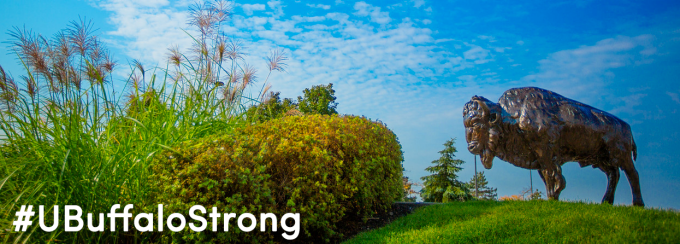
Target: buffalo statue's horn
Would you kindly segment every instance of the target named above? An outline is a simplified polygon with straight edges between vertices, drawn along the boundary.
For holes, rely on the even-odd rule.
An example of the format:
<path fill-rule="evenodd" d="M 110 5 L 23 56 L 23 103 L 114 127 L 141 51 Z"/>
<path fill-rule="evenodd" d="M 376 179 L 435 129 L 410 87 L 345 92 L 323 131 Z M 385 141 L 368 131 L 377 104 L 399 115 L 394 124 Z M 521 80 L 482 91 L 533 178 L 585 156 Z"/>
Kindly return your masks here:
<path fill-rule="evenodd" d="M 477 104 L 481 105 L 479 106 L 482 107 L 483 111 L 488 114 L 490 111 L 487 105 L 483 102 L 479 100 L 476 100 Z"/>
<path fill-rule="evenodd" d="M 495 118 L 492 119 L 494 120 L 490 120 L 491 125 L 492 124 L 495 124 L 501 120 L 501 117 L 499 113 L 493 112 L 489 109 L 485 102 L 479 100 L 475 101 L 481 106 L 485 113 L 489 115 L 490 118 L 491 116 L 491 114 L 495 114 Z"/>

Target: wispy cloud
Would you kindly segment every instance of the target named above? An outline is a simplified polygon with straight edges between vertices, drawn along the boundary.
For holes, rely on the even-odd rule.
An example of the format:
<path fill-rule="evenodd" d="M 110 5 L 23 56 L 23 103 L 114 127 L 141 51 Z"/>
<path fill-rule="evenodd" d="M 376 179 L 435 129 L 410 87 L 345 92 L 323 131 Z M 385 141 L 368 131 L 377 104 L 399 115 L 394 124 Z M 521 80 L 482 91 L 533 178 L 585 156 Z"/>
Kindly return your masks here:
<path fill-rule="evenodd" d="M 242 4 L 241 7 L 246 15 L 253 15 L 254 11 L 264 11 L 266 6 L 263 4 Z"/>
<path fill-rule="evenodd" d="M 146 61 L 154 61 L 158 63 L 166 60 L 167 48 L 176 45 L 186 47 L 191 46 L 191 40 L 181 28 L 186 26 L 188 15 L 187 11 L 177 11 L 176 6 L 186 10 L 187 6 L 184 4 L 171 5 L 167 0 L 144 1 L 124 0 L 111 0 L 98 3 L 98 7 L 111 12 L 110 21 L 117 29 L 106 34 L 122 38 L 118 40 L 109 40 L 112 44 L 125 52 L 129 57 Z"/>
<path fill-rule="evenodd" d="M 419 8 L 425 4 L 425 1 L 423 0 L 413 0 L 414 5 L 412 5 L 416 8 Z"/>
<path fill-rule="evenodd" d="M 362 1 L 355 3 L 354 8 L 356 10 L 355 15 L 364 17 L 366 16 L 370 16 L 372 22 L 381 24 L 385 24 L 390 23 L 391 19 L 388 12 L 382 12 L 380 7 L 375 7 Z"/>
<path fill-rule="evenodd" d="M 473 45 L 472 48 L 467 51 L 466 50 L 463 54 L 465 59 L 469 60 L 475 63 L 476 64 L 481 64 L 486 63 L 490 61 L 491 60 L 486 58 L 489 56 L 489 50 L 487 50 L 479 46 L 477 46 Z"/>
<path fill-rule="evenodd" d="M 673 92 L 667 91 L 666 94 L 670 97 L 672 101 L 674 101 L 679 104 L 680 104 L 680 98 L 678 94 L 679 93 L 675 93 Z"/>
<path fill-rule="evenodd" d="M 269 7 L 274 12 L 271 12 L 274 18 L 278 18 L 284 15 L 283 8 L 286 5 L 283 5 L 282 1 L 278 0 L 271 0 L 273 1 L 268 1 L 267 4 Z"/>
<path fill-rule="evenodd" d="M 318 8 L 326 10 L 329 10 L 331 6 L 330 5 L 318 4 L 307 4 L 307 6 L 314 8 Z"/>
<path fill-rule="evenodd" d="M 642 35 L 634 37 L 619 36 L 602 40 L 591 46 L 582 46 L 578 48 L 560 51 L 551 54 L 545 59 L 539 61 L 539 72 L 525 77 L 524 80 L 536 85 L 552 89 L 563 91 L 565 95 L 593 102 L 599 95 L 615 76 L 614 69 L 630 65 L 638 65 L 652 62 L 656 49 L 653 44 L 654 36 L 650 35 Z"/>

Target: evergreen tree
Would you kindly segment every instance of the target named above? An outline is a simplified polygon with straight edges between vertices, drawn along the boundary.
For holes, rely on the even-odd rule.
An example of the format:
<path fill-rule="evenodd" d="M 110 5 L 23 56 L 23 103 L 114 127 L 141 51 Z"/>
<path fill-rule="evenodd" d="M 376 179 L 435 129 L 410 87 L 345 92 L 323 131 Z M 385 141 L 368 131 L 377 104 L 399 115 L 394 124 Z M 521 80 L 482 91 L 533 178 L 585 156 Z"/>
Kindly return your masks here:
<path fill-rule="evenodd" d="M 542 199 L 542 194 L 543 196 L 542 192 L 541 192 L 537 189 L 531 194 L 529 199 L 532 200 L 538 200 Z"/>
<path fill-rule="evenodd" d="M 467 185 L 470 190 L 472 196 L 475 197 L 475 195 L 478 199 L 489 200 L 497 200 L 497 189 L 495 188 L 488 187 L 488 182 L 485 177 L 483 172 L 478 172 L 470 181 Z M 477 186 L 475 190 L 475 180 L 477 181 Z M 475 192 L 476 190 L 477 188 L 477 192 Z"/>
<path fill-rule="evenodd" d="M 457 173 L 463 169 L 459 166 L 465 163 L 463 161 L 455 158 L 455 154 L 457 151 L 454 145 L 455 138 L 449 140 L 444 143 L 445 149 L 439 152 L 441 156 L 439 159 L 432 161 L 433 166 L 428 167 L 425 169 L 433 175 L 421 177 L 424 186 L 421 191 L 421 196 L 425 202 L 431 202 L 465 201 L 471 198 L 467 184 L 460 181 L 459 182 Z"/>
<path fill-rule="evenodd" d="M 522 197 L 526 200 L 540 200 L 544 194 L 537 189 L 533 191 L 532 191 L 531 188 L 527 189 L 526 189 L 521 192 Z"/>

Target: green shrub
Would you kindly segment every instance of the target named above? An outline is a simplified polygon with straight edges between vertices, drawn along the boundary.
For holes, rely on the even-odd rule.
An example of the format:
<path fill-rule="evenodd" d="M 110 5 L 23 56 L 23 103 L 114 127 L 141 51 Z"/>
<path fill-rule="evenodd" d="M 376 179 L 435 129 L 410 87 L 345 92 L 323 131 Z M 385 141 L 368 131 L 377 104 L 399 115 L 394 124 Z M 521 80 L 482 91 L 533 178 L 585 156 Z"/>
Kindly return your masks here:
<path fill-rule="evenodd" d="M 157 157 L 152 167 L 157 176 L 151 180 L 158 183 L 160 191 L 155 202 L 165 204 L 166 213 L 176 212 L 185 214 L 192 205 L 199 204 L 210 210 L 214 206 L 222 213 L 251 213 L 255 214 L 271 212 L 280 217 L 286 213 L 301 213 L 301 233 L 297 240 L 329 241 L 341 236 L 337 231 L 336 224 L 347 218 L 368 218 L 377 211 L 385 210 L 402 195 L 402 151 L 395 135 L 384 124 L 371 121 L 363 117 L 314 115 L 285 117 L 237 129 L 229 135 L 217 135 L 185 143 Z M 264 242 L 280 240 L 282 231 L 272 233 L 269 226 L 265 232 L 255 231 L 246 234 L 239 231 L 233 219 L 228 232 L 222 232 L 223 219 L 220 219 L 218 232 L 205 231 L 198 233 L 187 230 L 173 234 L 173 240 L 229 242 Z M 213 224 L 208 217 L 209 227 Z"/>

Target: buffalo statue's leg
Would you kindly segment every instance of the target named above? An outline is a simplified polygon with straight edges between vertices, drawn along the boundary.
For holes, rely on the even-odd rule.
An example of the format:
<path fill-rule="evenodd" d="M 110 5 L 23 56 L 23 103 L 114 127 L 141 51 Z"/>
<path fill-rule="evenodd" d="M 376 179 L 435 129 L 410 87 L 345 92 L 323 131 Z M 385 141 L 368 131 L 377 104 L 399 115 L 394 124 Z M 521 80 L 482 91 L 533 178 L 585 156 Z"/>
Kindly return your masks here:
<path fill-rule="evenodd" d="M 554 170 L 550 169 L 541 169 L 540 171 L 541 177 L 543 180 L 545 184 L 546 188 L 546 194 L 549 200 L 558 200 L 559 196 L 555 196 L 555 183 Z"/>
<path fill-rule="evenodd" d="M 548 183 L 545 178 L 542 170 L 538 170 L 539 175 L 542 181 L 543 181 L 545 186 L 546 186 L 546 196 L 548 196 L 548 192 L 549 186 L 548 188 Z"/>
<path fill-rule="evenodd" d="M 613 204 L 615 193 L 619 178 L 619 169 L 616 167 L 601 167 L 600 170 L 604 172 L 608 178 L 608 182 L 607 189 L 602 200 L 602 203 L 606 203 Z"/>
<path fill-rule="evenodd" d="M 556 168 L 556 170 L 554 174 L 555 183 L 555 185 L 556 183 L 554 192 L 555 200 L 558 200 L 561 192 L 563 190 L 566 188 L 566 181 L 561 171 L 561 166 L 557 165 Z"/>
<path fill-rule="evenodd" d="M 549 200 L 559 200 L 559 194 L 562 189 L 561 187 L 564 183 L 563 178 L 561 175 L 561 168 L 559 163 L 553 160 L 551 145 L 550 147 L 547 142 L 543 143 L 540 143 L 540 146 L 536 146 L 535 152 L 538 157 L 538 163 L 541 167 L 540 172 L 546 186 L 546 194 Z"/>
<path fill-rule="evenodd" d="M 624 158 L 625 162 L 621 167 L 624 171 L 627 177 L 631 187 L 633 198 L 633 205 L 638 206 L 644 206 L 644 204 L 641 193 L 638 173 L 633 164 L 633 160 L 629 157 Z"/>

